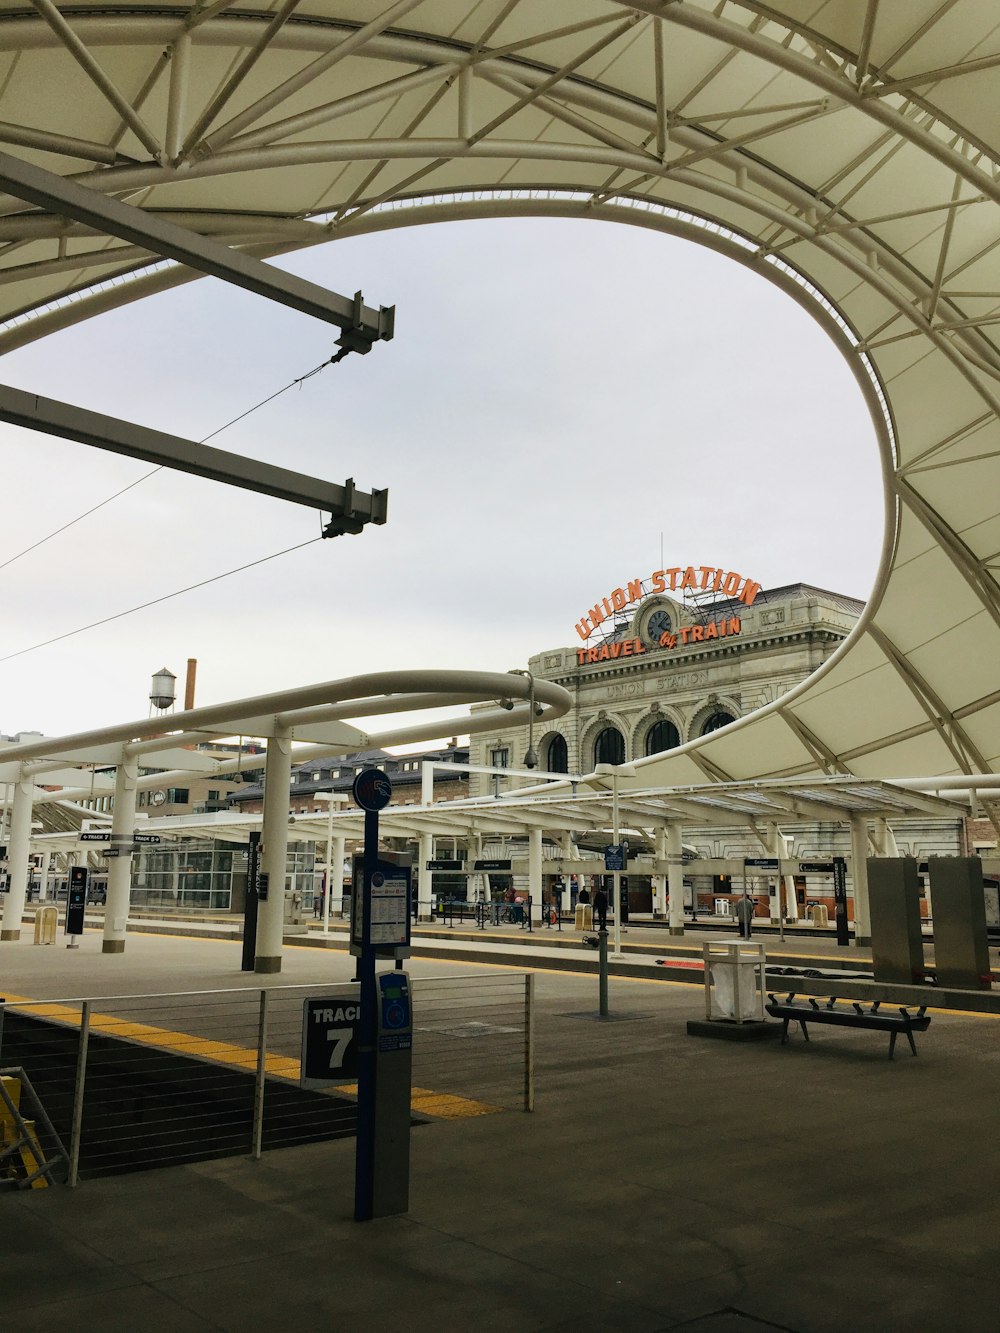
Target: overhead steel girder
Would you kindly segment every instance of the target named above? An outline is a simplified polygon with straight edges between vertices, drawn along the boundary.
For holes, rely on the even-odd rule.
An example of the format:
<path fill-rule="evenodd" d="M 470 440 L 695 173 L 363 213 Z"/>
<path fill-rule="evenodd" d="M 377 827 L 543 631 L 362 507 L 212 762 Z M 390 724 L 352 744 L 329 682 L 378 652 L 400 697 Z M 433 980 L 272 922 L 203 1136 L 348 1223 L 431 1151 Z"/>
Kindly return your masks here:
<path fill-rule="evenodd" d="M 366 523 L 386 523 L 388 490 L 358 491 L 350 479 L 343 486 L 242 456 L 11 387 L 0 385 L 0 420 L 270 496 L 332 514 L 332 518 L 323 535 L 331 536 L 360 531 Z"/>
<path fill-rule="evenodd" d="M 345 297 L 212 241 L 126 203 L 105 196 L 60 175 L 25 162 L 9 154 L 0 151 L 0 189 L 28 203 L 85 224 L 212 276 L 217 277 L 345 330 L 337 343 L 355 352 L 366 353 L 375 341 L 393 338 L 395 307 L 382 307 L 376 311 L 364 305 L 359 292 L 354 298 Z"/>

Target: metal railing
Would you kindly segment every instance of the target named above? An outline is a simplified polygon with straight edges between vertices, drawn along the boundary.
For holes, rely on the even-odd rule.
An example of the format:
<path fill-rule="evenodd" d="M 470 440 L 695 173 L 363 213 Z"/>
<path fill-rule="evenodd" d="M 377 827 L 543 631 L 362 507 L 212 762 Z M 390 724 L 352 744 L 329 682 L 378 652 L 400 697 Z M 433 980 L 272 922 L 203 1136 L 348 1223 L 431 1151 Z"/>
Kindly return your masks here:
<path fill-rule="evenodd" d="M 0 1065 L 23 1067 L 60 1138 L 68 1145 L 68 1182 L 243 1153 L 258 1159 L 266 1150 L 347 1136 L 355 1133 L 356 1101 L 354 1084 L 317 1092 L 299 1087 L 303 1000 L 328 995 L 337 983 L 9 1003 L 0 1002 Z M 450 1118 L 513 1109 L 534 1109 L 533 975 L 492 971 L 488 974 L 411 978 L 414 1019 L 413 1064 L 413 1115 Z"/>

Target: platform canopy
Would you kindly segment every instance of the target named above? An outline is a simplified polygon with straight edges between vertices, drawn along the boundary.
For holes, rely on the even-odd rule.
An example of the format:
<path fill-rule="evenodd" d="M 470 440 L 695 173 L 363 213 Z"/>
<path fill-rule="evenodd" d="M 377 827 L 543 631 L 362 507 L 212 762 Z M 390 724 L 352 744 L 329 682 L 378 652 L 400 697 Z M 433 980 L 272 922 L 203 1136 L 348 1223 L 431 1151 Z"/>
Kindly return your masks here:
<path fill-rule="evenodd" d="M 259 259 L 345 236 L 425 222 L 500 216 L 553 216 L 608 220 L 684 236 L 757 271 L 811 311 L 849 362 L 874 421 L 884 474 L 886 527 L 882 564 L 868 609 L 847 644 L 805 684 L 747 720 L 638 766 L 632 785 L 686 784 L 823 771 L 871 777 L 996 771 L 1000 757 L 1000 348 L 1000 31 L 994 6 L 979 0 L 460 0 L 218 0 L 214 3 L 2 0 L 0 10 L 0 226 L 0 352 L 198 274 L 163 247 L 164 224 Z M 645 311 L 607 292 L 605 320 L 638 329 Z M 130 222 L 90 199 L 125 205 Z M 837 525 L 849 541 L 851 514 L 837 514 Z M 45 178 L 25 187 L 25 164 Z"/>
<path fill-rule="evenodd" d="M 743 830 L 749 837 L 760 836 L 769 822 L 780 822 L 783 829 L 799 824 L 848 824 L 852 815 L 895 821 L 918 818 L 960 821 L 970 812 L 968 803 L 935 793 L 908 790 L 889 784 L 840 778 L 823 778 L 810 780 L 750 782 L 630 791 L 618 800 L 619 827 L 622 833 L 649 837 L 672 821 L 687 829 Z M 380 813 L 380 837 L 416 840 L 423 834 L 434 838 L 521 840 L 538 828 L 554 842 L 570 841 L 598 849 L 611 839 L 616 805 L 610 792 L 584 791 L 547 796 L 513 794 L 503 799 L 467 798 L 422 805 L 392 804 Z M 164 841 L 205 838 L 245 845 L 249 832 L 262 827 L 262 814 L 233 810 L 142 819 L 141 831 L 160 835 Z M 356 844 L 364 838 L 364 813 L 346 796 L 343 803 L 315 811 L 303 809 L 290 812 L 288 830 L 291 840 L 321 843 L 333 832 Z M 79 844 L 79 829 L 53 828 L 32 837 L 34 850 L 66 851 Z"/>

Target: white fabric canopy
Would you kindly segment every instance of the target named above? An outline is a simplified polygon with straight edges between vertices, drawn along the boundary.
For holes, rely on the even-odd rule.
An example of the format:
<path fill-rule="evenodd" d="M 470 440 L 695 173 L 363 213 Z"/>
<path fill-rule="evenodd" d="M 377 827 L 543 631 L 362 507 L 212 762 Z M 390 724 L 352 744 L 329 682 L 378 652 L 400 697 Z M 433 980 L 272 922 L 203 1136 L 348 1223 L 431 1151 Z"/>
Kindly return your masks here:
<path fill-rule="evenodd" d="M 849 361 L 875 420 L 885 479 L 886 535 L 882 565 L 869 608 L 849 642 L 809 682 L 756 715 L 695 744 L 636 764 L 641 787 L 822 771 L 871 777 L 995 771 L 1000 759 L 1000 461 L 998 311 L 1000 304 L 1000 43 L 993 6 L 977 0 L 674 0 L 397 0 L 288 0 L 281 4 L 63 3 L 0 3 L 0 150 L 257 256 L 430 220 L 541 214 L 614 220 L 683 235 L 723 252 L 778 284 L 813 312 Z M 140 248 L 5 195 L 0 198 L 0 351 L 194 275 Z"/>

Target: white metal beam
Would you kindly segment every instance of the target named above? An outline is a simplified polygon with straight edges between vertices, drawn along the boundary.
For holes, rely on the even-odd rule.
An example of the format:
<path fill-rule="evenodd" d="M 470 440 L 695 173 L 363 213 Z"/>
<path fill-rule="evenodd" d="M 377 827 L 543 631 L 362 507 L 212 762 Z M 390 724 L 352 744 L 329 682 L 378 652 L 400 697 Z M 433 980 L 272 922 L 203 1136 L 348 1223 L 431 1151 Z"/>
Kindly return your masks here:
<path fill-rule="evenodd" d="M 0 419 L 9 423 L 239 487 L 332 514 L 334 532 L 359 530 L 366 523 L 384 524 L 386 520 L 388 491 L 361 492 L 355 489 L 351 480 L 342 486 L 231 453 L 0 384 Z"/>
<path fill-rule="evenodd" d="M 376 340 L 392 338 L 394 310 L 384 307 L 377 312 L 364 306 L 359 295 L 352 300 L 255 260 L 116 199 L 108 197 L 0 151 L 0 187 L 16 197 L 61 216 L 65 216 L 132 243 L 143 245 L 155 254 L 172 259 L 344 329 L 343 342 L 357 351 L 366 351 Z"/>

